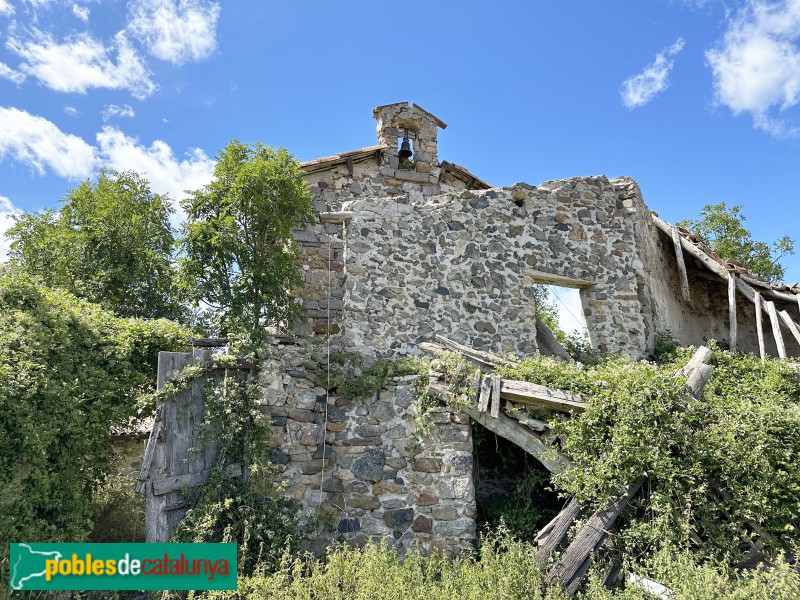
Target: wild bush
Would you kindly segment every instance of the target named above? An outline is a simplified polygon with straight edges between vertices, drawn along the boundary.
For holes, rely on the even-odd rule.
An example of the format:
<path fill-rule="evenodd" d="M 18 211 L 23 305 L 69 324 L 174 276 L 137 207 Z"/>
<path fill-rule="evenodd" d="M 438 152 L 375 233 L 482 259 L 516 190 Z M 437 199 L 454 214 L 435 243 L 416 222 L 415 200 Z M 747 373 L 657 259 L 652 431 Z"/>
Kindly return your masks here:
<path fill-rule="evenodd" d="M 48 289 L 20 274 L 4 271 L 0 273 L 0 490 L 0 539 L 11 541 L 83 541 L 90 532 L 93 493 L 108 474 L 111 457 L 109 434 L 110 426 L 124 424 L 137 412 L 135 397 L 155 382 L 158 350 L 179 350 L 188 341 L 189 331 L 167 320 L 149 321 L 117 318 L 114 314 L 62 291 Z"/>

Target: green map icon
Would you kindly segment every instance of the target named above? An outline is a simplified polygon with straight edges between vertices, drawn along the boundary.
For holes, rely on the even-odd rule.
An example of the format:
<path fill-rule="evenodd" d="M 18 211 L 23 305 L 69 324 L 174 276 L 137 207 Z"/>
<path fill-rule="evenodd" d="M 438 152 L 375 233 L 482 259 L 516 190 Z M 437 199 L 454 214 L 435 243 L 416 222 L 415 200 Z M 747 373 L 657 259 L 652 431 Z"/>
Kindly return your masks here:
<path fill-rule="evenodd" d="M 54 551 L 39 551 L 32 549 L 30 545 L 22 543 L 12 545 L 10 565 L 10 586 L 11 590 L 37 589 L 34 581 L 38 578 L 45 579 L 45 561 L 50 560 L 59 560 L 62 556 L 60 552 Z"/>

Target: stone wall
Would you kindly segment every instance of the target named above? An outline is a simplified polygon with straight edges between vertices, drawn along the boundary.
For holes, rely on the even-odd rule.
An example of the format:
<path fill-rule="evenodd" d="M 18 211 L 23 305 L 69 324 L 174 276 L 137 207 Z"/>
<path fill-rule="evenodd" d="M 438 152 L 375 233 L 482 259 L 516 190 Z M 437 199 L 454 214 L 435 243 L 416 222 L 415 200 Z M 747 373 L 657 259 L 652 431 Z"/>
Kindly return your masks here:
<path fill-rule="evenodd" d="M 522 184 L 507 188 L 439 195 L 417 204 L 405 197 L 378 202 L 366 198 L 343 205 L 353 215 L 346 225 L 344 318 L 346 348 L 367 355 L 388 355 L 398 352 L 415 352 L 418 343 L 439 333 L 479 349 L 525 354 L 536 351 L 533 285 L 549 273 L 581 285 L 584 310 L 593 345 L 602 350 L 640 355 L 646 351 L 652 326 L 652 311 L 643 310 L 644 299 L 649 297 L 648 285 L 637 245 L 637 232 L 642 214 L 649 215 L 639 195 L 630 197 L 631 179 L 609 180 L 603 176 L 544 183 L 539 188 Z"/>
<path fill-rule="evenodd" d="M 282 470 L 288 494 L 303 505 L 306 522 L 322 521 L 332 527 L 320 526 L 307 542 L 310 549 L 319 553 L 331 539 L 341 537 L 357 545 L 384 538 L 394 541 L 403 550 L 418 544 L 426 551 L 435 548 L 453 553 L 471 548 L 475 538 L 475 497 L 472 470 L 472 437 L 468 417 L 443 411 L 430 414 L 427 427 L 420 429 L 415 401 L 416 393 L 412 377 L 396 378 L 388 388 L 370 396 L 351 400 L 337 395 L 326 397 L 324 376 L 318 362 L 326 362 L 326 348 L 299 343 L 274 346 L 274 359 L 264 362 L 260 376 L 264 389 L 264 412 L 271 418 L 273 439 L 277 447 L 276 460 Z"/>

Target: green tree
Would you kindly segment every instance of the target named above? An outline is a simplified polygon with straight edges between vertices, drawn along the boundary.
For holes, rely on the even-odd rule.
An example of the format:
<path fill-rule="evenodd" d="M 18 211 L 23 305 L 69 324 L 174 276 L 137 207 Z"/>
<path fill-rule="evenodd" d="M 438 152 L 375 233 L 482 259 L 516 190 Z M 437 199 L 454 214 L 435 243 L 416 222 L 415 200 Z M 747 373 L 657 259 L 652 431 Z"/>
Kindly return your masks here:
<path fill-rule="evenodd" d="M 233 140 L 219 154 L 212 183 L 193 193 L 182 205 L 187 214 L 180 246 L 182 253 L 180 262 L 184 287 L 199 307 L 209 307 L 215 332 L 221 334 L 239 333 L 259 337 L 267 326 L 287 326 L 300 316 L 300 306 L 295 300 L 295 291 L 304 282 L 298 266 L 298 250 L 292 243 L 292 229 L 312 224 L 315 218 L 311 196 L 297 161 L 287 151 L 258 144 L 252 146 Z"/>
<path fill-rule="evenodd" d="M 757 277 L 765 281 L 772 282 L 782 281 L 785 274 L 784 268 L 779 261 L 784 257 L 794 253 L 794 241 L 787 235 L 772 243 L 754 241 L 749 230 L 744 225 L 745 217 L 741 214 L 742 206 L 738 205 L 728 208 L 725 203 L 706 205 L 701 211 L 699 220 L 682 220 L 678 225 L 692 231 L 713 247 L 719 255 L 725 259 L 731 259 L 744 265 Z"/>
<path fill-rule="evenodd" d="M 95 183 L 87 180 L 68 192 L 59 211 L 53 209 L 15 217 L 16 223 L 6 234 L 11 241 L 10 259 L 12 265 L 54 287 L 61 288 L 126 317 L 161 318 L 181 318 L 187 312 L 176 299 L 176 279 L 172 264 L 174 240 L 169 218 L 173 211 L 166 196 L 152 193 L 147 181 L 134 172 L 113 172 L 103 170 Z"/>

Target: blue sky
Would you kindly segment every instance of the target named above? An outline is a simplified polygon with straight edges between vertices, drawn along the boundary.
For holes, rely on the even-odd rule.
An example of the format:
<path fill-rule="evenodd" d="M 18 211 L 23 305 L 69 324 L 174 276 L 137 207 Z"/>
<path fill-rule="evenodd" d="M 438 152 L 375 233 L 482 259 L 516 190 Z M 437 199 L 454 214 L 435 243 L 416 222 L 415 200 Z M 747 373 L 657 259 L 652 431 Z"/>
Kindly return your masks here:
<path fill-rule="evenodd" d="M 439 158 L 462 164 L 495 186 L 596 174 L 633 176 L 641 185 L 647 204 L 669 222 L 696 216 L 705 203 L 743 204 L 748 225 L 758 239 L 773 240 L 785 234 L 799 239 L 800 199 L 797 183 L 800 131 L 800 0 L 773 1 L 651 0 L 528 2 L 274 2 L 239 0 L 223 4 L 204 0 L 0 0 L 0 228 L 7 227 L 9 212 L 57 206 L 67 189 L 96 174 L 101 166 L 142 171 L 157 192 L 169 192 L 174 199 L 208 181 L 216 152 L 231 138 L 282 146 L 303 160 L 376 144 L 372 107 L 404 100 L 416 102 L 449 124 L 440 136 Z M 800 280 L 800 256 L 787 258 L 788 281 Z"/>

